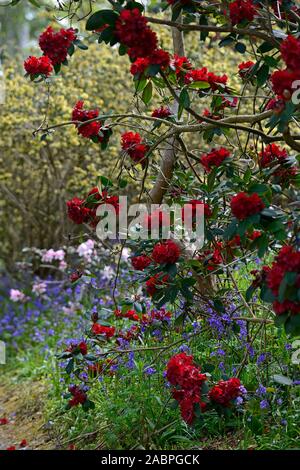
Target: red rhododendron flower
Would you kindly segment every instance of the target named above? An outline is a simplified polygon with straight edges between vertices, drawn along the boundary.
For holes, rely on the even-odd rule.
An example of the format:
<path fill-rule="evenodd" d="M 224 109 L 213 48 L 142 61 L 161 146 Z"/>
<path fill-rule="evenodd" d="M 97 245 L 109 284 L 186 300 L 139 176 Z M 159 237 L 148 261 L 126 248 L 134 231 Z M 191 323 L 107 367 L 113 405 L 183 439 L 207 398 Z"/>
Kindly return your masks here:
<path fill-rule="evenodd" d="M 281 55 L 287 67 L 288 68 L 293 71 L 299 71 L 300 67 L 300 40 L 295 37 L 291 35 L 287 35 L 289 36 L 283 41 L 282 41 L 280 49 L 281 51 Z"/>
<path fill-rule="evenodd" d="M 133 310 L 129 310 L 124 314 L 124 318 L 127 318 L 133 321 L 139 321 L 140 319 L 140 318 L 137 313 Z"/>
<path fill-rule="evenodd" d="M 130 69 L 130 73 L 133 75 L 140 74 L 140 75 L 144 74 L 145 70 L 149 67 L 150 63 L 150 61 L 148 57 L 139 57 L 141 58 L 137 58 L 132 64 Z"/>
<path fill-rule="evenodd" d="M 44 54 L 50 58 L 53 65 L 60 64 L 66 60 L 68 54 L 68 50 L 71 45 L 76 38 L 76 33 L 73 28 L 65 29 L 61 28 L 58 32 L 54 32 L 53 28 L 50 26 L 39 36 L 39 43 L 40 47 Z"/>
<path fill-rule="evenodd" d="M 28 443 L 26 439 L 22 439 L 22 440 L 19 445 L 20 448 L 24 448 L 28 446 Z"/>
<path fill-rule="evenodd" d="M 6 418 L 0 418 L 0 425 L 7 425 L 9 422 L 10 421 Z"/>
<path fill-rule="evenodd" d="M 128 47 L 128 54 L 132 59 L 136 59 L 140 57 L 148 57 L 157 47 L 157 37 L 155 32 L 153 32 L 147 24 L 147 20 L 141 13 L 139 9 L 135 8 L 131 10 L 127 9 L 122 10 L 119 17 L 116 22 L 115 29 L 116 35 L 120 43 Z"/>
<path fill-rule="evenodd" d="M 82 277 L 83 274 L 84 273 L 78 270 L 77 270 L 71 274 L 69 280 L 73 283 L 75 282 Z"/>
<path fill-rule="evenodd" d="M 142 271 L 152 263 L 152 261 L 150 257 L 146 255 L 141 255 L 139 256 L 133 257 L 131 260 L 132 265 L 135 270 L 139 270 Z"/>
<path fill-rule="evenodd" d="M 260 159 L 259 161 L 260 165 L 264 168 L 269 166 L 274 160 L 283 161 L 288 157 L 287 151 L 274 143 L 271 143 L 266 146 L 263 151 L 261 151 L 259 155 Z"/>
<path fill-rule="evenodd" d="M 218 76 L 213 73 L 208 71 L 206 67 L 202 67 L 204 68 L 192 70 L 187 72 L 184 78 L 185 83 L 188 84 L 194 82 L 201 81 L 208 82 L 212 90 L 216 90 L 219 84 L 221 84 L 226 85 L 228 78 L 225 74 L 221 76 Z"/>
<path fill-rule="evenodd" d="M 29 56 L 24 62 L 24 68 L 27 73 L 32 76 L 35 75 L 41 75 L 48 76 L 52 73 L 53 69 L 53 66 L 51 61 L 49 57 L 48 56 L 44 56 L 40 57 Z"/>
<path fill-rule="evenodd" d="M 192 70 L 187 72 L 184 78 L 184 82 L 187 84 L 197 81 L 203 81 L 207 82 L 208 80 L 208 74 L 207 69 L 206 67 L 202 67 L 204 68 Z"/>
<path fill-rule="evenodd" d="M 243 62 L 238 65 L 239 73 L 240 77 L 242 78 L 246 78 L 249 73 L 254 65 L 254 62 L 252 61 L 246 61 L 248 62 Z"/>
<path fill-rule="evenodd" d="M 75 224 L 79 224 L 86 223 L 89 221 L 92 214 L 91 209 L 84 207 L 84 200 L 76 197 L 74 197 L 74 198 L 68 201 L 67 202 L 67 208 L 68 216 Z"/>
<path fill-rule="evenodd" d="M 92 326 L 91 331 L 96 335 L 102 335 L 106 336 L 106 339 L 108 339 L 115 335 L 115 327 L 111 327 L 98 324 L 99 323 L 94 323 Z"/>
<path fill-rule="evenodd" d="M 221 75 L 223 76 L 218 76 L 215 74 L 211 72 L 208 72 L 207 76 L 207 80 L 211 87 L 213 91 L 217 89 L 219 84 L 226 85 L 228 78 L 226 74 Z"/>
<path fill-rule="evenodd" d="M 170 64 L 175 70 L 176 75 L 179 75 L 186 72 L 186 71 L 191 69 L 192 67 L 192 65 L 190 61 L 187 57 L 183 56 L 180 56 L 176 54 L 174 54 L 174 56 L 171 60 Z"/>
<path fill-rule="evenodd" d="M 69 391 L 73 397 L 74 398 L 70 399 L 68 403 L 69 407 L 74 407 L 79 405 L 80 404 L 84 404 L 87 400 L 87 395 L 79 386 L 73 385 L 69 387 Z"/>
<path fill-rule="evenodd" d="M 135 163 L 141 163 L 143 167 L 145 164 L 145 156 L 149 148 L 146 144 L 142 143 L 142 139 L 139 133 L 127 132 L 122 134 L 121 141 L 122 149 L 126 151 L 127 153 Z"/>
<path fill-rule="evenodd" d="M 264 209 L 265 205 L 257 193 L 249 194 L 244 193 L 246 192 L 241 192 L 232 198 L 231 203 L 231 209 L 234 216 L 239 220 L 243 220 L 252 215 L 256 214 L 260 212 Z"/>
<path fill-rule="evenodd" d="M 278 297 L 281 284 L 286 274 L 290 272 L 297 274 L 294 285 L 290 285 L 290 289 L 297 291 L 300 286 L 300 252 L 295 250 L 292 246 L 283 246 L 281 249 L 271 267 L 266 269 L 266 273 L 265 277 L 267 285 L 275 296 Z M 284 296 L 288 296 L 292 295 L 292 298 L 285 298 L 281 301 L 276 299 L 273 303 L 273 307 L 277 315 L 280 315 L 284 313 L 289 313 L 296 314 L 300 313 L 300 302 L 296 301 L 292 293 L 288 291 Z"/>
<path fill-rule="evenodd" d="M 168 275 L 164 275 L 164 276 L 160 273 L 154 275 L 146 281 L 146 285 L 147 293 L 151 296 L 155 295 L 158 290 L 159 287 L 167 285 L 168 283 L 169 276 Z"/>
<path fill-rule="evenodd" d="M 152 117 L 160 118 L 161 119 L 165 119 L 169 117 L 172 113 L 168 107 L 161 106 L 160 108 L 155 109 L 152 113 Z"/>
<path fill-rule="evenodd" d="M 272 88 L 274 92 L 278 95 L 278 97 L 284 100 L 289 100 L 295 90 L 291 87 L 295 81 L 300 79 L 300 71 L 291 71 L 287 69 L 276 71 L 271 75 Z"/>
<path fill-rule="evenodd" d="M 252 21 L 257 11 L 257 6 L 254 5 L 252 0 L 235 0 L 235 1 L 229 4 L 229 9 L 230 19 L 233 25 L 239 24 L 243 21 L 247 20 L 248 21 Z"/>
<path fill-rule="evenodd" d="M 208 153 L 203 155 L 200 160 L 201 163 L 208 172 L 215 166 L 216 167 L 220 166 L 225 159 L 230 156 L 230 152 L 225 148 L 221 147 L 218 149 L 213 149 Z"/>
<path fill-rule="evenodd" d="M 8 451 L 15 451 L 16 450 L 16 446 L 10 446 L 5 449 Z"/>
<path fill-rule="evenodd" d="M 86 121 L 97 118 L 99 114 L 99 110 L 83 110 L 84 102 L 80 100 L 75 105 L 72 112 L 72 120 L 75 121 L 85 122 Z M 84 125 L 75 124 L 78 130 L 78 134 L 82 135 L 84 137 L 89 138 L 95 136 L 99 137 L 99 142 L 101 139 L 99 135 L 99 132 L 101 128 L 101 121 L 94 121 Z"/>
<path fill-rule="evenodd" d="M 178 245 L 172 240 L 165 240 L 167 241 L 157 243 L 154 248 L 152 253 L 152 257 L 155 262 L 159 264 L 173 264 L 177 262 L 180 256 L 180 249 Z"/>
<path fill-rule="evenodd" d="M 232 400 L 233 400 L 242 395 L 241 386 L 241 381 L 237 378 L 231 378 L 225 381 L 223 380 L 220 381 L 209 391 L 208 396 L 211 401 L 217 404 L 221 405 L 225 407 L 230 407 Z"/>
<path fill-rule="evenodd" d="M 201 389 L 203 384 L 207 379 L 206 375 L 200 373 L 200 368 L 195 365 L 193 361 L 193 356 L 189 356 L 184 353 L 179 353 L 172 357 L 167 364 L 166 375 L 167 379 L 174 387 L 172 391 L 173 398 L 179 402 L 182 417 L 188 424 L 192 424 L 195 417 L 194 406 L 198 403 L 200 407 L 204 412 L 205 408 L 205 404 L 201 400 Z"/>
<path fill-rule="evenodd" d="M 65 350 L 73 354 L 77 354 L 81 353 L 82 355 L 86 355 L 88 351 L 88 349 L 87 344 L 83 341 L 79 342 L 81 343 L 71 343 L 71 345 Z"/>
<path fill-rule="evenodd" d="M 262 168 L 266 168 L 274 164 L 278 166 L 280 163 L 280 168 L 276 169 L 272 175 L 279 180 L 282 185 L 291 178 L 297 174 L 297 168 L 292 166 L 291 165 L 288 160 L 288 154 L 286 150 L 278 146 L 274 143 L 267 145 L 264 149 L 259 155 L 259 163 Z"/>
<path fill-rule="evenodd" d="M 151 65 L 157 65 L 161 66 L 162 69 L 166 68 L 170 63 L 170 56 L 168 52 L 163 50 L 164 49 L 157 49 L 151 53 L 149 57 L 148 56 Z"/>
<path fill-rule="evenodd" d="M 267 104 L 265 109 L 267 110 L 271 109 L 273 110 L 275 114 L 279 114 L 284 110 L 285 106 L 285 101 L 282 99 L 278 97 L 279 98 L 274 98 L 269 100 Z"/>

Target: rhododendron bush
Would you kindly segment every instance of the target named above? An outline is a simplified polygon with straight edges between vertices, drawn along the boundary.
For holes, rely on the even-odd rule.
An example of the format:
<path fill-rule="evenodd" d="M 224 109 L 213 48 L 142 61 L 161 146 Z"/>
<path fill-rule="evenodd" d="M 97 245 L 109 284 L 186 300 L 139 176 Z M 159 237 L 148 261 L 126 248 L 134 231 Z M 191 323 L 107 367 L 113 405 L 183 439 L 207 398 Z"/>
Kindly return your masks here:
<path fill-rule="evenodd" d="M 72 53 L 84 55 L 89 43 L 98 43 L 99 55 L 104 48 L 113 48 L 128 58 L 128 74 L 132 80 L 132 107 L 125 113 L 112 113 L 109 104 L 100 108 L 96 102 L 88 103 L 80 97 L 70 105 L 70 120 L 56 124 L 44 120 L 34 134 L 45 140 L 52 134 L 59 141 L 61 133 L 73 132 L 96 152 L 103 152 L 103 158 L 110 159 L 110 138 L 118 136 L 119 152 L 112 175 L 103 175 L 100 167 L 98 180 L 90 182 L 90 190 L 74 194 L 66 202 L 66 212 L 76 234 L 88 234 L 90 246 L 80 246 L 88 267 L 64 265 L 64 257 L 57 251 L 43 253 L 43 260 L 56 263 L 57 270 L 68 272 L 67 285 L 72 289 L 94 276 L 98 243 L 110 248 L 115 264 L 110 304 L 100 309 L 88 303 L 82 333 L 59 351 L 58 358 L 63 364 L 65 410 L 71 413 L 96 412 L 98 404 L 94 388 L 104 381 L 106 387 L 113 387 L 125 377 L 131 380 L 134 374 L 143 382 L 159 374 L 158 385 L 166 399 L 159 413 L 151 418 L 149 443 L 164 421 L 165 408 L 191 432 L 200 432 L 212 419 L 229 426 L 230 420 L 248 420 L 258 433 L 264 430 L 259 412 L 271 408 L 273 388 L 268 384 L 264 391 L 262 381 L 274 380 L 282 389 L 298 381 L 297 366 L 284 375 L 285 367 L 268 354 L 277 341 L 276 353 L 285 356 L 285 345 L 300 335 L 299 165 L 300 155 L 300 10 L 298 2 L 245 0 L 215 2 L 183 1 L 152 2 L 148 8 L 136 1 L 114 0 L 98 11 L 93 1 L 91 10 L 81 16 L 78 2 L 68 2 L 69 28 L 49 25 L 39 36 L 40 56 L 29 56 L 24 63 L 26 78 L 52 87 L 65 66 L 72 70 Z M 99 228 L 105 208 L 112 207 L 119 228 L 128 187 L 133 181 L 137 190 L 132 201 L 157 206 L 141 218 L 138 225 L 111 240 L 99 241 Z M 234 50 L 237 58 L 236 67 L 226 74 L 219 61 L 211 70 L 205 62 L 205 54 L 200 56 L 198 66 L 185 52 L 185 45 L 196 31 L 201 42 L 215 48 Z M 203 216 L 204 244 L 197 233 L 191 243 L 175 237 L 176 218 L 166 212 L 165 205 L 177 204 L 183 221 L 190 217 L 193 229 L 199 225 L 198 208 Z M 123 288 L 119 270 L 124 251 L 130 280 Z M 23 292 L 11 291 L 11 302 L 24 304 L 29 300 Z M 160 35 L 162 29 L 172 35 L 173 48 L 166 49 Z M 33 291 L 43 295 L 42 280 Z M 147 234 L 144 238 L 132 236 L 132 232 Z M 231 357 L 227 364 L 222 355 Z M 249 379 L 250 368 L 255 379 Z"/>

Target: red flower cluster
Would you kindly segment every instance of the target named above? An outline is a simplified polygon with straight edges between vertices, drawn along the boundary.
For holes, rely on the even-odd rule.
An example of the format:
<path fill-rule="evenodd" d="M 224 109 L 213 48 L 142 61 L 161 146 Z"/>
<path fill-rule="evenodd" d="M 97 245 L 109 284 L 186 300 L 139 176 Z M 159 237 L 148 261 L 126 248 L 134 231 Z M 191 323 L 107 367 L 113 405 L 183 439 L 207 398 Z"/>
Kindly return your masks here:
<path fill-rule="evenodd" d="M 97 118 L 99 114 L 99 110 L 83 110 L 84 102 L 80 100 L 75 105 L 72 112 L 72 121 L 77 121 L 84 122 L 93 119 Z M 78 128 L 78 133 L 84 137 L 89 138 L 93 136 L 98 136 L 100 139 L 99 133 L 101 126 L 101 121 L 94 121 L 85 125 L 74 124 Z"/>
<path fill-rule="evenodd" d="M 164 275 L 161 273 L 157 273 L 146 281 L 146 285 L 147 293 L 151 296 L 155 295 L 157 292 L 159 287 L 166 286 L 168 285 L 168 281 L 169 277 L 168 275 Z"/>
<path fill-rule="evenodd" d="M 180 249 L 178 245 L 172 240 L 165 240 L 167 241 L 157 243 L 154 247 L 153 251 L 152 252 L 152 257 L 154 261 L 158 264 L 173 264 L 177 262 L 180 256 Z"/>
<path fill-rule="evenodd" d="M 157 47 L 158 43 L 156 33 L 152 31 L 148 24 L 147 20 L 141 13 L 139 9 L 135 8 L 131 10 L 127 9 L 122 10 L 119 17 L 116 22 L 115 29 L 116 35 L 120 43 L 128 47 L 128 53 L 131 58 L 135 59 L 141 57 L 148 57 Z"/>
<path fill-rule="evenodd" d="M 135 163 L 141 163 L 145 167 L 145 156 L 149 148 L 148 146 L 142 142 L 142 136 L 138 133 L 131 132 L 127 132 L 122 135 L 121 140 L 122 149 L 127 152 L 127 153 Z"/>
<path fill-rule="evenodd" d="M 44 54 L 50 58 L 53 65 L 62 64 L 66 59 L 68 54 L 68 50 L 72 44 L 76 39 L 76 33 L 73 28 L 65 29 L 61 28 L 58 32 L 54 32 L 53 28 L 50 26 L 39 36 L 39 43 L 40 47 Z"/>
<path fill-rule="evenodd" d="M 127 52 L 130 58 L 135 60 L 131 67 L 131 73 L 134 75 L 144 73 L 148 66 L 153 65 L 157 65 L 161 68 L 166 68 L 170 63 L 170 55 L 165 51 L 158 48 L 158 42 L 156 34 L 148 25 L 148 21 L 141 13 L 139 9 L 135 8 L 131 10 L 127 9 L 122 10 L 119 17 L 116 22 L 115 29 L 116 36 L 119 42 L 128 48 Z"/>
<path fill-rule="evenodd" d="M 241 386 L 241 381 L 237 378 L 231 378 L 225 381 L 223 380 L 220 381 L 209 391 L 208 396 L 211 401 L 217 404 L 226 407 L 230 407 L 232 400 L 233 400 L 242 395 Z"/>
<path fill-rule="evenodd" d="M 167 365 L 166 375 L 168 380 L 174 387 L 172 391 L 173 398 L 179 402 L 182 417 L 188 424 L 192 424 L 195 418 L 195 405 L 198 404 L 203 412 L 206 407 L 206 403 L 203 402 L 201 396 L 202 386 L 207 379 L 206 375 L 200 373 L 200 368 L 194 364 L 193 356 L 189 356 L 184 353 L 180 353 L 172 357 L 169 361 Z"/>
<path fill-rule="evenodd" d="M 291 97 L 294 90 L 292 86 L 295 81 L 300 79 L 300 72 L 292 71 L 288 69 L 280 70 L 274 72 L 271 76 L 272 87 L 274 92 L 278 95 L 279 99 L 287 100 L 288 101 Z"/>
<path fill-rule="evenodd" d="M 292 246 L 284 246 L 280 251 L 271 267 L 272 268 L 264 267 L 264 271 L 266 274 L 266 281 L 267 285 L 275 296 L 278 297 L 280 286 L 286 274 L 290 272 L 296 274 L 295 280 L 293 286 L 290 286 L 288 293 L 288 297 L 281 301 L 277 299 L 273 302 L 273 307 L 277 315 L 285 313 L 300 314 L 300 303 L 297 298 L 297 292 L 300 287 L 300 252 L 295 250 Z"/>
<path fill-rule="evenodd" d="M 140 330 L 140 326 L 138 325 L 132 325 L 128 330 L 120 332 L 118 335 L 118 338 L 122 338 L 122 339 L 127 341 L 129 342 L 138 338 Z M 117 343 L 118 341 L 118 339 L 117 338 Z"/>
<path fill-rule="evenodd" d="M 69 391 L 73 397 L 73 398 L 69 400 L 68 405 L 70 408 L 73 407 L 77 406 L 80 404 L 84 404 L 87 400 L 87 395 L 80 387 L 75 385 L 71 385 L 68 390 L 70 390 Z"/>
<path fill-rule="evenodd" d="M 246 78 L 251 70 L 251 69 L 254 65 L 254 62 L 252 61 L 246 61 L 248 62 L 243 62 L 238 65 L 239 73 L 239 74 L 242 79 Z"/>
<path fill-rule="evenodd" d="M 150 325 L 154 322 L 157 322 L 168 321 L 172 318 L 172 313 L 164 308 L 159 309 L 161 310 L 153 310 L 149 313 L 142 315 L 142 317 L 141 322 L 145 325 Z"/>
<path fill-rule="evenodd" d="M 286 39 L 282 42 L 280 47 L 281 53 L 282 58 L 286 64 L 287 68 L 293 71 L 298 72 L 298 76 L 300 77 L 299 71 L 300 67 L 300 39 L 297 38 L 289 34 Z"/>
<path fill-rule="evenodd" d="M 175 54 L 170 63 L 171 67 L 174 69 L 177 76 L 184 74 L 193 67 L 190 61 L 187 57 L 183 56 L 178 56 L 180 55 Z"/>
<path fill-rule="evenodd" d="M 91 210 L 88 208 L 84 206 L 85 201 L 86 200 L 75 197 L 74 198 L 68 201 L 67 202 L 67 208 L 68 216 L 75 224 L 79 224 L 88 223 L 91 217 Z"/>
<path fill-rule="evenodd" d="M 7 425 L 9 422 L 10 421 L 6 418 L 0 418 L 0 425 Z"/>
<path fill-rule="evenodd" d="M 119 310 L 116 310 L 115 313 L 116 317 L 119 318 L 125 318 L 129 319 L 133 321 L 140 321 L 140 318 L 138 314 L 133 310 L 128 310 L 127 312 L 123 313 Z"/>
<path fill-rule="evenodd" d="M 24 62 L 24 68 L 27 73 L 32 77 L 38 76 L 39 75 L 48 76 L 52 73 L 53 69 L 53 66 L 51 61 L 49 57 L 48 56 L 44 56 L 40 57 L 29 56 Z"/>
<path fill-rule="evenodd" d="M 81 343 L 71 343 L 71 344 L 66 350 L 66 351 L 72 353 L 70 354 L 76 355 L 80 353 L 83 355 L 86 355 L 88 351 L 88 349 L 87 344 L 83 341 L 79 342 Z"/>
<path fill-rule="evenodd" d="M 117 214 L 119 210 L 119 200 L 118 196 L 108 196 L 107 191 L 103 191 L 100 195 L 98 188 L 92 188 L 88 194 L 86 199 L 80 199 L 75 197 L 67 202 L 67 209 L 68 217 L 76 224 L 89 223 L 93 226 L 95 226 L 97 219 L 96 214 L 98 206 L 105 204 L 113 206 Z M 78 278 L 74 277 L 74 282 Z"/>
<path fill-rule="evenodd" d="M 112 133 L 111 129 L 102 127 L 104 122 L 98 120 L 85 124 L 74 124 L 78 130 L 78 134 L 82 135 L 83 137 L 92 139 L 95 142 L 108 143 L 109 138 Z M 75 105 L 72 112 L 72 121 L 78 121 L 81 123 L 83 123 L 90 120 L 95 119 L 99 116 L 99 112 L 97 109 L 91 110 L 84 110 L 84 102 L 80 99 Z"/>
<path fill-rule="evenodd" d="M 226 74 L 222 75 L 223 76 L 218 76 L 211 72 L 208 72 L 207 68 L 205 67 L 204 67 L 200 69 L 195 69 L 187 72 L 184 78 L 185 83 L 188 84 L 199 81 L 208 82 L 210 86 L 213 91 L 217 89 L 219 84 L 226 85 L 228 78 Z"/>
<path fill-rule="evenodd" d="M 142 271 L 152 263 L 152 259 L 149 256 L 145 255 L 141 255 L 139 256 L 133 257 L 131 260 L 132 265 L 135 270 L 139 270 Z"/>
<path fill-rule="evenodd" d="M 240 23 L 245 20 L 249 22 L 253 20 L 255 15 L 257 11 L 257 6 L 254 5 L 252 0 L 235 0 L 235 1 L 229 4 L 229 10 L 230 18 L 232 25 L 235 25 Z"/>
<path fill-rule="evenodd" d="M 274 143 L 271 143 L 266 146 L 262 152 L 261 151 L 259 155 L 260 159 L 259 162 L 261 167 L 264 168 L 268 167 L 271 163 L 275 160 L 282 162 L 288 157 L 287 151 Z"/>
<path fill-rule="evenodd" d="M 208 271 L 213 271 L 217 269 L 219 265 L 223 264 L 223 260 L 222 251 L 224 247 L 223 246 L 222 242 L 216 242 L 216 247 L 212 250 L 206 250 L 198 257 L 199 261 L 203 262 L 203 263 L 205 267 Z"/>
<path fill-rule="evenodd" d="M 233 197 L 230 204 L 233 215 L 239 220 L 243 220 L 250 216 L 254 215 L 261 212 L 264 209 L 265 205 L 257 193 L 249 194 L 243 192 L 239 193 Z"/>
<path fill-rule="evenodd" d="M 195 221 L 197 212 L 197 206 L 203 205 L 204 207 L 204 214 L 205 218 L 210 218 L 212 215 L 212 211 L 208 204 L 203 202 L 199 200 L 194 200 L 194 199 L 189 201 L 185 204 L 191 205 L 192 213 L 192 221 Z M 184 222 L 187 214 L 187 207 L 183 207 L 182 210 L 182 219 Z"/>
<path fill-rule="evenodd" d="M 169 107 L 165 107 L 161 106 L 160 108 L 155 109 L 152 113 L 152 117 L 163 119 L 165 119 L 172 115 L 172 113 Z"/>
<path fill-rule="evenodd" d="M 225 148 L 221 147 L 218 149 L 212 149 L 209 153 L 205 154 L 201 157 L 200 162 L 203 165 L 207 172 L 210 172 L 213 167 L 219 167 L 226 158 L 230 156 L 230 152 Z"/>
<path fill-rule="evenodd" d="M 282 166 L 272 173 L 276 179 L 277 178 L 282 184 L 286 181 L 290 180 L 290 178 L 296 175 L 297 171 L 296 167 L 291 166 L 288 160 L 288 154 L 286 150 L 278 146 L 274 143 L 267 145 L 263 151 L 259 155 L 259 163 L 262 168 L 267 168 L 273 164 L 280 165 Z"/>
<path fill-rule="evenodd" d="M 91 331 L 96 335 L 102 335 L 106 337 L 106 339 L 108 339 L 114 336 L 115 332 L 115 327 L 112 327 L 101 325 L 98 323 L 94 323 L 92 326 Z"/>
<path fill-rule="evenodd" d="M 147 77 L 146 69 L 151 65 L 156 65 L 163 69 L 164 69 L 168 66 L 170 62 L 170 58 L 169 53 L 161 49 L 156 49 L 152 54 L 146 57 L 137 58 L 131 66 L 130 71 L 132 75 L 140 74 L 145 74 Z"/>

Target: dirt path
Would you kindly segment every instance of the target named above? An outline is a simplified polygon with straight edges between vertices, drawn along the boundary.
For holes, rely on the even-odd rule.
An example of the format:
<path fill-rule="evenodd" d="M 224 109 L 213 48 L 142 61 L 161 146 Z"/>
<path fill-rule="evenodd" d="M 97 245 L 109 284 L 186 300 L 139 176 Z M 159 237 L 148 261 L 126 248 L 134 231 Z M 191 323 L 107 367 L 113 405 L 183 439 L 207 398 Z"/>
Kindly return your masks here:
<path fill-rule="evenodd" d="M 45 387 L 39 382 L 25 382 L 18 385 L 12 385 L 0 384 L 0 419 L 5 417 L 9 420 L 8 424 L 0 425 L 0 449 L 2 450 L 14 445 L 17 449 L 24 438 L 28 443 L 28 449 L 42 450 L 43 449 L 55 449 L 55 445 L 51 440 L 46 430 L 42 412 L 43 408 L 43 402 L 42 398 L 46 392 Z"/>

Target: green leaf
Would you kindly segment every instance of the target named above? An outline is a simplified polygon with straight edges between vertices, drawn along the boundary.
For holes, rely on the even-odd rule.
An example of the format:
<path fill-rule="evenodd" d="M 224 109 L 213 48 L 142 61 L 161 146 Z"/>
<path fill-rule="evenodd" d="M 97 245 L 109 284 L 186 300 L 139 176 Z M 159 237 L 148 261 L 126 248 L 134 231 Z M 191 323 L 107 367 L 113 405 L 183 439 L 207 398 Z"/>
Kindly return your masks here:
<path fill-rule="evenodd" d="M 261 53 L 265 53 L 270 51 L 274 49 L 275 46 L 273 44 L 266 42 L 263 43 L 258 47 L 257 52 Z"/>
<path fill-rule="evenodd" d="M 257 73 L 257 83 L 259 87 L 263 86 L 266 82 L 269 76 L 269 67 L 267 64 L 263 64 L 260 68 Z"/>
<path fill-rule="evenodd" d="M 153 88 L 152 83 L 153 82 L 149 81 L 143 91 L 142 95 L 142 99 L 145 104 L 148 105 L 152 98 Z"/>
<path fill-rule="evenodd" d="M 208 82 L 204 81 L 196 81 L 192 83 L 189 86 L 190 89 L 206 89 L 210 88 L 210 84 Z"/>
<path fill-rule="evenodd" d="M 112 10 L 102 10 L 96 12 L 88 18 L 86 25 L 86 30 L 91 31 L 93 31 L 98 29 L 106 24 L 109 24 L 110 26 L 114 26 L 119 15 L 114 11 Z"/>
<path fill-rule="evenodd" d="M 235 46 L 235 50 L 240 53 L 243 54 L 246 52 L 246 45 L 244 44 L 245 43 L 237 42 Z"/>
<path fill-rule="evenodd" d="M 84 44 L 81 40 L 77 39 L 74 42 L 74 43 L 79 49 L 84 50 L 88 50 L 88 46 Z"/>
<path fill-rule="evenodd" d="M 69 375 L 71 374 L 74 368 L 74 358 L 72 358 L 68 363 L 65 370 L 67 371 L 65 372 Z"/>
<path fill-rule="evenodd" d="M 179 96 L 179 101 L 183 108 L 188 108 L 190 105 L 190 100 L 188 92 L 186 88 L 183 88 Z"/>

